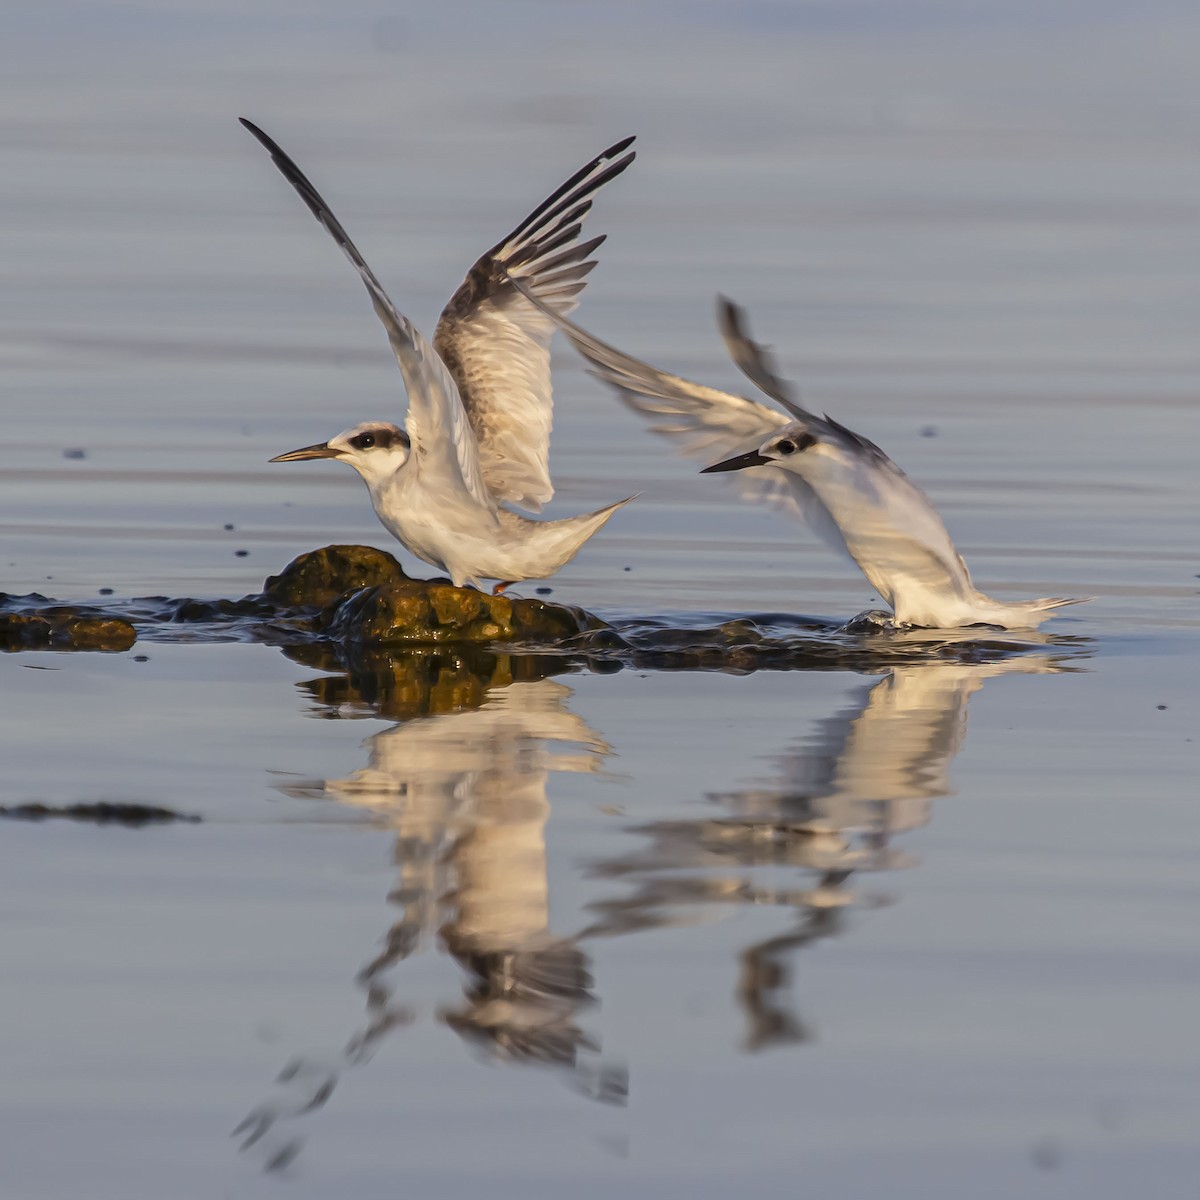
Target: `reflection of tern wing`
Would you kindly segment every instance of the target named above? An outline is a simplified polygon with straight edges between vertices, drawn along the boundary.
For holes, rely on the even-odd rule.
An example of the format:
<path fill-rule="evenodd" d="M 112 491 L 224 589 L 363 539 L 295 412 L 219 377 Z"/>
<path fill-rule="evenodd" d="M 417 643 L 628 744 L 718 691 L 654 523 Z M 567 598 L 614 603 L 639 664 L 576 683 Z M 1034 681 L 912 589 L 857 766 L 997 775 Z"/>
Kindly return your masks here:
<path fill-rule="evenodd" d="M 598 769 L 600 758 L 612 754 L 612 748 L 585 720 L 565 708 L 565 703 L 573 694 L 572 689 L 552 678 L 531 682 L 520 682 L 490 691 L 481 714 L 502 714 L 511 719 L 515 717 L 523 726 L 524 736 L 552 742 L 579 744 L 592 754 L 590 770 Z M 572 757 L 568 761 L 580 761 Z"/>
<path fill-rule="evenodd" d="M 786 812 L 790 816 L 802 816 L 814 797 L 825 796 L 836 789 L 836 779 L 857 723 L 870 702 L 870 696 L 880 681 L 854 685 L 845 708 L 817 722 L 817 732 L 791 751 L 777 756 L 778 774 L 763 789 L 743 792 L 744 804 L 749 802 L 754 813 Z"/>
<path fill-rule="evenodd" d="M 583 719 L 565 709 L 572 689 L 549 678 L 492 688 L 479 708 L 420 718 L 385 729 L 368 740 L 370 763 L 346 779 L 328 781 L 326 791 L 343 802 L 371 809 L 387 819 L 398 835 L 397 859 L 412 893 L 440 892 L 444 873 L 453 872 L 456 902 L 455 935 L 466 945 L 514 948 L 543 940 L 548 908 L 544 828 L 550 810 L 545 788 L 550 772 L 597 771 L 611 748 Z M 572 753 L 555 753 L 550 746 L 574 746 Z"/>
<path fill-rule="evenodd" d="M 531 782 L 543 795 L 547 771 L 596 771 L 612 749 L 582 718 L 564 708 L 572 689 L 550 678 L 490 689 L 482 707 L 412 720 L 381 731 L 370 739 L 370 763 L 344 780 L 328 780 L 325 791 L 348 803 L 414 817 L 417 795 L 431 802 L 437 796 L 442 821 L 464 800 L 476 799 L 486 780 L 487 791 L 501 794 L 506 787 L 511 798 Z M 548 743 L 580 746 L 576 754 L 551 753 Z"/>
<path fill-rule="evenodd" d="M 926 663 L 895 667 L 858 696 L 858 706 L 822 722 L 818 736 L 782 758 L 782 786 L 743 793 L 755 811 L 802 803 L 809 813 L 840 830 L 884 828 L 894 831 L 916 827 L 928 821 L 928 801 L 951 793 L 948 770 L 963 741 L 969 699 L 988 678 L 1007 673 L 1050 673 L 1059 669 L 1047 655 L 1031 655 L 988 664 Z"/>
<path fill-rule="evenodd" d="M 933 664 L 928 671 L 907 667 L 895 668 L 873 687 L 863 711 L 854 722 L 835 773 L 833 795 L 853 799 L 898 803 L 914 800 L 927 800 L 950 793 L 948 770 L 963 741 L 969 699 L 982 685 L 984 676 L 976 666 L 961 664 Z M 925 811 L 912 814 L 910 821 L 888 822 L 893 829 L 925 822 Z"/>

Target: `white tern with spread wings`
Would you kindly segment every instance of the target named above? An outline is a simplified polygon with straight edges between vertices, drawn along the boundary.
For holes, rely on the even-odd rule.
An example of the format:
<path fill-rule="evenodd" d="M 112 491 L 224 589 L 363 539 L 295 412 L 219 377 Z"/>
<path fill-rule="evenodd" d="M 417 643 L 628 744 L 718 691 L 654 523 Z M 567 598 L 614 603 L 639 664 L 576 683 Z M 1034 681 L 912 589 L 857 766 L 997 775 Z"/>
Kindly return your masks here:
<path fill-rule="evenodd" d="M 291 158 L 262 130 L 244 118 L 242 123 L 269 152 L 274 163 L 357 269 L 395 353 L 409 398 L 405 427 L 378 421 L 364 422 L 324 442 L 279 455 L 273 462 L 331 458 L 347 462 L 365 480 L 378 519 L 409 551 L 450 575 L 456 586 L 494 578 L 497 592 L 514 581 L 552 576 L 628 499 L 583 515 L 558 520 L 536 521 L 501 506 L 506 501 L 536 512 L 554 494 L 547 464 L 552 411 L 549 346 L 555 319 L 573 310 L 603 236 L 579 242 L 581 226 L 598 188 L 625 170 L 634 157 L 631 137 L 616 143 L 578 171 L 477 262 L 442 313 L 431 345 L 396 307 L 327 204 Z"/>

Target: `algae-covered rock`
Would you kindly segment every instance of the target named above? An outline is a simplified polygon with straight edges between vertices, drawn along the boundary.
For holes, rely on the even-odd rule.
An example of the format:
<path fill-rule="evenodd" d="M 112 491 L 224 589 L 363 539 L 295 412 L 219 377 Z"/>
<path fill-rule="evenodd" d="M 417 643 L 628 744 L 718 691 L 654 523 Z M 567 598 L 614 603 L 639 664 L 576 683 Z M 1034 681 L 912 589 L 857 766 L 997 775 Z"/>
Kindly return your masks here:
<path fill-rule="evenodd" d="M 135 627 L 150 629 L 161 640 L 167 625 L 189 625 L 188 639 L 265 641 L 283 645 L 318 639 L 359 646 L 417 646 L 524 642 L 557 646 L 583 632 L 605 628 L 605 623 L 580 609 L 456 587 L 443 578 L 428 581 L 409 578 L 393 555 L 371 547 L 333 544 L 298 556 L 279 574 L 266 579 L 263 592 L 236 599 L 200 599 L 153 596 L 95 606 L 66 606 L 39 595 L 19 597 L 0 594 L 0 648 L 126 649 L 136 641 Z"/>
<path fill-rule="evenodd" d="M 536 600 L 497 596 L 444 583 L 409 580 L 405 582 L 364 589 L 345 598 L 331 612 L 323 633 L 341 642 L 387 646 L 526 641 L 554 644 L 589 629 L 604 627 L 602 622 L 582 610 Z"/>
<path fill-rule="evenodd" d="M 323 608 L 333 603 L 348 592 L 368 587 L 399 583 L 408 579 L 399 562 L 389 553 L 370 547 L 358 545 L 331 545 L 297 556 L 279 575 L 270 577 L 264 583 L 263 596 L 282 606 Z"/>
<path fill-rule="evenodd" d="M 30 649 L 45 649 L 126 651 L 135 644 L 137 637 L 134 627 L 129 621 L 119 618 L 76 614 L 65 608 L 53 608 L 40 613 L 0 613 L 0 648 L 9 650 Z"/>
<path fill-rule="evenodd" d="M 456 587 L 445 580 L 417 580 L 409 578 L 393 555 L 365 546 L 328 546 L 297 557 L 280 575 L 267 579 L 262 597 L 280 606 L 326 609 L 318 624 L 322 636 L 348 644 L 391 646 L 524 641 L 557 642 L 586 630 L 602 628 L 604 623 L 579 609 L 527 599 L 496 596 L 471 588 Z"/>

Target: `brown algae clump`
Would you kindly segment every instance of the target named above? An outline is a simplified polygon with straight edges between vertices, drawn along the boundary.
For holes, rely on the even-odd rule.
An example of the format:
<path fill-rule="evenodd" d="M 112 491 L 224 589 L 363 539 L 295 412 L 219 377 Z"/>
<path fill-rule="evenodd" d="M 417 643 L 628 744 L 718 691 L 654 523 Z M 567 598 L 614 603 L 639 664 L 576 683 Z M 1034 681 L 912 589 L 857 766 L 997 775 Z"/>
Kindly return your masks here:
<path fill-rule="evenodd" d="M 337 641 L 359 644 L 396 645 L 530 641 L 544 643 L 556 643 L 603 624 L 582 610 L 535 600 L 496 596 L 442 582 L 410 581 L 366 589 L 346 597 L 329 614 L 323 633 Z"/>

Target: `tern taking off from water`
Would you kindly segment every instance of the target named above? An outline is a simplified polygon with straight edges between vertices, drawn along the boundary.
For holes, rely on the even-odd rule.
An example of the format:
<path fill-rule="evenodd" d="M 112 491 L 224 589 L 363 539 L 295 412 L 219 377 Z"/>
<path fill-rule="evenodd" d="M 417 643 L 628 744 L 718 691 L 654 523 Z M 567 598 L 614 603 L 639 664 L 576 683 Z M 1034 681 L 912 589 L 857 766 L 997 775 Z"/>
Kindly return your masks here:
<path fill-rule="evenodd" d="M 593 194 L 632 163 L 631 137 L 616 143 L 579 170 L 475 264 L 442 313 L 431 345 L 396 307 L 322 197 L 290 157 L 262 130 L 244 118 L 242 123 L 269 152 L 274 163 L 358 270 L 398 361 L 408 395 L 406 427 L 375 421 L 362 423 L 324 442 L 277 456 L 272 462 L 333 458 L 347 462 L 365 480 L 378 519 L 410 552 L 449 574 L 455 586 L 497 579 L 496 592 L 515 581 L 552 576 L 628 499 L 584 515 L 557 520 L 535 521 L 501 506 L 506 501 L 536 512 L 554 495 L 547 462 L 552 413 L 549 345 L 557 319 L 573 310 L 604 236 L 579 241 L 582 220 L 591 208 Z"/>
<path fill-rule="evenodd" d="M 613 387 L 633 410 L 656 421 L 654 431 L 680 438 L 685 453 L 702 458 L 722 458 L 702 472 L 738 472 L 743 497 L 772 503 L 804 519 L 827 545 L 851 558 L 892 611 L 891 625 L 946 628 L 985 624 L 1011 629 L 1034 629 L 1058 608 L 1083 601 L 1059 597 L 1004 603 L 976 590 L 967 568 L 929 499 L 878 446 L 828 417 L 810 413 L 793 399 L 789 385 L 779 377 L 768 352 L 749 337 L 740 308 L 722 297 L 718 302 L 719 322 L 728 352 L 745 375 L 783 410 L 670 375 L 615 349 L 548 308 L 518 280 L 515 285 L 563 329 L 600 379 Z"/>

